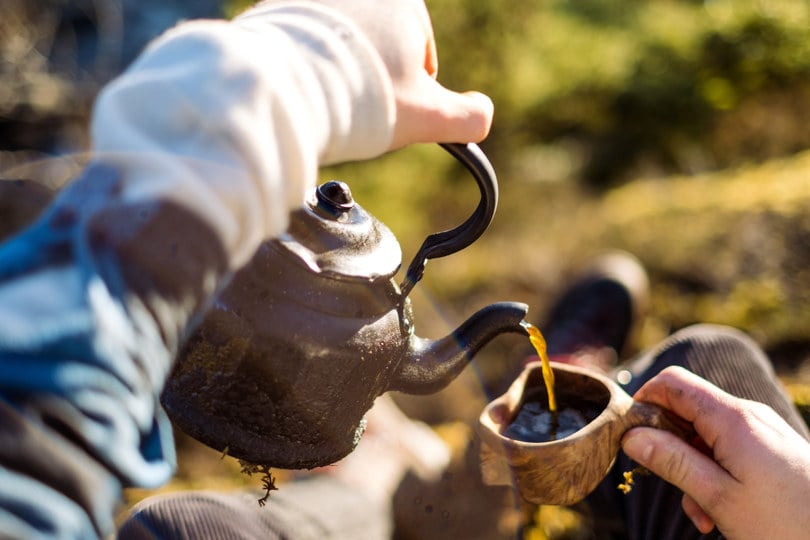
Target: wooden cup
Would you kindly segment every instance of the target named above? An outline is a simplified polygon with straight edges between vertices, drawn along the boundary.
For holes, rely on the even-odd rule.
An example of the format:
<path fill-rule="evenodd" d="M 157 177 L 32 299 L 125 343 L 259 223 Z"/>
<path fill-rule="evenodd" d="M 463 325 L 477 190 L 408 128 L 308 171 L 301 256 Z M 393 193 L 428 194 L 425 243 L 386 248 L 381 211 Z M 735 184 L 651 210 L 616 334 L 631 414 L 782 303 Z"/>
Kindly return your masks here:
<path fill-rule="evenodd" d="M 504 434 L 507 427 L 514 419 L 528 396 L 544 399 L 547 408 L 547 396 L 540 362 L 531 362 L 523 371 L 504 394 L 487 405 L 479 419 L 479 433 L 482 439 L 481 466 L 484 483 L 491 485 L 515 485 L 524 499 L 535 504 L 570 505 L 584 499 L 606 476 L 616 457 L 622 436 L 630 427 L 645 426 L 666 429 L 688 440 L 694 433 L 690 425 L 669 416 L 658 406 L 634 401 L 617 383 L 598 373 L 583 368 L 555 362 L 551 363 L 556 379 L 555 392 L 559 411 L 567 407 L 600 411 L 598 416 L 574 433 L 563 438 L 547 442 L 526 442 L 512 438 Z"/>

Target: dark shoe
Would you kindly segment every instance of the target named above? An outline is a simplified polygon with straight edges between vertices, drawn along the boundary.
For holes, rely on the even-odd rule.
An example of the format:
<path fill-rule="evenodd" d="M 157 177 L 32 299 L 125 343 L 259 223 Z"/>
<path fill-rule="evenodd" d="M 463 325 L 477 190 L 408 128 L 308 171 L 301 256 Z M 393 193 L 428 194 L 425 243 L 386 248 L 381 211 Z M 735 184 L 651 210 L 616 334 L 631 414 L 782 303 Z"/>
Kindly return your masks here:
<path fill-rule="evenodd" d="M 598 368 L 607 372 L 616 364 L 628 347 L 630 339 L 643 319 L 649 299 L 649 283 L 647 275 L 640 262 L 630 255 L 622 252 L 612 252 L 596 259 L 581 277 L 568 288 L 552 306 L 540 327 L 547 342 L 549 356 L 554 360 Z"/>

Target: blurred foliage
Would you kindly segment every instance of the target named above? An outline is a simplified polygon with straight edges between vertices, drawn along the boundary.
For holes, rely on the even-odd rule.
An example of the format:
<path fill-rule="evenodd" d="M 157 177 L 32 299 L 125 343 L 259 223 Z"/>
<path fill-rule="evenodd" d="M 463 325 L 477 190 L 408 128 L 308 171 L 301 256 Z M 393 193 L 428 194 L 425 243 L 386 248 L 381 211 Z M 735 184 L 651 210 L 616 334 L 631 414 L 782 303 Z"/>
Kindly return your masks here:
<path fill-rule="evenodd" d="M 761 164 L 690 177 L 670 178 L 667 182 L 639 181 L 611 191 L 600 203 L 602 221 L 600 240 L 639 254 L 653 277 L 654 313 L 671 329 L 697 322 L 728 324 L 744 329 L 768 349 L 777 362 L 793 362 L 787 350 L 778 351 L 786 344 L 806 342 L 810 333 L 810 183 L 810 152 L 805 151 L 794 156 Z"/>
<path fill-rule="evenodd" d="M 221 0 L 78 0 L 3 0 L 0 21 L 0 173 L 11 166 L 37 158 L 83 151 L 88 146 L 87 124 L 93 101 L 100 87 L 125 68 L 147 42 L 182 18 L 213 17 L 222 15 Z"/>
<path fill-rule="evenodd" d="M 749 0 L 693 2 L 653 0 L 629 4 L 625 1 L 559 0 L 520 3 L 503 10 L 502 3 L 471 0 L 429 0 L 441 57 L 441 80 L 452 88 L 481 88 L 495 99 L 497 115 L 494 133 L 487 147 L 494 158 L 514 158 L 515 149 L 564 143 L 577 167 L 571 172 L 592 185 L 602 186 L 644 174 L 694 172 L 737 164 L 748 159 L 764 159 L 810 146 L 801 126 L 753 156 L 748 147 L 728 148 L 716 130 L 751 100 L 770 95 L 786 96 L 805 93 L 810 82 L 810 6 L 803 0 L 778 0 L 771 2 Z"/>

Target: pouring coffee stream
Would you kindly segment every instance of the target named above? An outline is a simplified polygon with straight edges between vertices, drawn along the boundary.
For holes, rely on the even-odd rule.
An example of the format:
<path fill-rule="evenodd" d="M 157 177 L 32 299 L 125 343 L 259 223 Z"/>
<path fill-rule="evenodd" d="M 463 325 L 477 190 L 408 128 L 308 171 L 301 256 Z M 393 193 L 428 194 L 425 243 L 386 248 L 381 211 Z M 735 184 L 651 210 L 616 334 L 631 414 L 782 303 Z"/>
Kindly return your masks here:
<path fill-rule="evenodd" d="M 286 235 L 262 244 L 248 265 L 237 273 L 184 345 L 161 398 L 170 418 L 186 433 L 212 447 L 248 462 L 280 468 L 310 468 L 330 464 L 350 453 L 364 430 L 364 417 L 378 395 L 394 390 L 415 394 L 434 393 L 449 384 L 488 341 L 505 332 L 526 333 L 522 325 L 528 309 L 524 303 L 502 302 L 483 307 L 443 339 L 431 340 L 416 336 L 409 293 L 423 275 L 426 260 L 450 255 L 470 245 L 488 228 L 497 207 L 497 182 L 492 166 L 477 145 L 441 145 L 473 174 L 482 197 L 474 213 L 457 228 L 428 236 L 409 266 L 401 287 L 393 279 L 401 265 L 401 250 L 392 232 L 356 203 L 346 183 L 332 181 L 314 190 L 301 208 L 292 214 Z"/>

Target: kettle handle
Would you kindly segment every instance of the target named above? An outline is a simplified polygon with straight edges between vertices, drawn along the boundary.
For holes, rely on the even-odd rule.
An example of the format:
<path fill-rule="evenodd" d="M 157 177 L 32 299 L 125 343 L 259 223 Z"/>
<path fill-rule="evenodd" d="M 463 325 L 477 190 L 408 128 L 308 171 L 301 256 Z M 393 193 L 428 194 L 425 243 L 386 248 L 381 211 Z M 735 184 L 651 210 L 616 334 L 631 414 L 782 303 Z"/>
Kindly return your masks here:
<path fill-rule="evenodd" d="M 488 227 L 494 217 L 498 200 L 498 185 L 494 169 L 483 151 L 475 144 L 443 143 L 439 145 L 456 158 L 471 172 L 477 183 L 481 194 L 481 199 L 475 211 L 464 223 L 453 229 L 433 234 L 426 238 L 409 266 L 401 288 L 403 296 L 407 295 L 415 284 L 422 278 L 427 260 L 445 256 L 457 252 L 473 243 Z"/>

